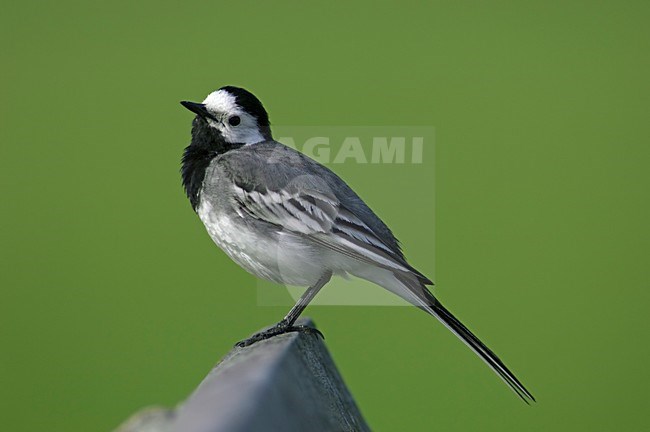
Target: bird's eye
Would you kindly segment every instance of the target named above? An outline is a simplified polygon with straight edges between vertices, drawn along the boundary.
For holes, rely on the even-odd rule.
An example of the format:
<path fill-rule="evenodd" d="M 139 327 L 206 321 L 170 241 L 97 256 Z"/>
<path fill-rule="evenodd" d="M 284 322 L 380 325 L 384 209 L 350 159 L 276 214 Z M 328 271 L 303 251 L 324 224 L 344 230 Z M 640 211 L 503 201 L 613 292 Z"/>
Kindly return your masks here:
<path fill-rule="evenodd" d="M 235 115 L 236 116 L 231 116 L 228 120 L 228 121 L 231 126 L 235 126 L 239 125 L 241 121 L 240 117 Z"/>

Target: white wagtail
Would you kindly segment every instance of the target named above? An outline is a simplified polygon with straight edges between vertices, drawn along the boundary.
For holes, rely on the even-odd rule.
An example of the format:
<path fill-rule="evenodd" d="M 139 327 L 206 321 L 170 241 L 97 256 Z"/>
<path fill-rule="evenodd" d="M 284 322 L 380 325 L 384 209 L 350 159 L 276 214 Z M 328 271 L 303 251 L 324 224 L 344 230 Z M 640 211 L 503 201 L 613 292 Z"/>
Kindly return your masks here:
<path fill-rule="evenodd" d="M 187 195 L 214 242 L 233 260 L 253 275 L 276 283 L 309 287 L 296 304 L 278 324 L 239 343 L 244 346 L 290 331 L 314 331 L 294 324 L 299 315 L 332 276 L 350 274 L 378 284 L 435 317 L 464 342 L 480 357 L 526 402 L 535 399 L 496 355 L 442 305 L 425 286 L 434 284 L 428 278 L 408 264 L 395 237 L 385 224 L 343 180 L 326 167 L 293 149 L 273 140 L 268 115 L 260 101 L 251 93 L 241 88 L 226 86 L 208 95 L 202 103 L 180 102 L 183 106 L 196 114 L 192 124 L 192 138 L 182 157 L 182 180 Z"/>

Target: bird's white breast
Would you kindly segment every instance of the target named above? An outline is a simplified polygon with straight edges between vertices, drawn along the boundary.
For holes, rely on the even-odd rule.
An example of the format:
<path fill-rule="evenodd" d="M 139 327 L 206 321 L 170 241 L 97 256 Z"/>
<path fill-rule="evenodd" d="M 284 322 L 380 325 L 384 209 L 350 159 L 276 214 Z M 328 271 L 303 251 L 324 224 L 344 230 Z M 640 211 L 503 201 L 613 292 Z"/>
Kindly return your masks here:
<path fill-rule="evenodd" d="M 255 237 L 249 232 L 241 228 L 233 219 L 233 217 L 223 212 L 215 211 L 211 203 L 205 200 L 201 200 L 197 213 L 204 224 L 208 233 L 215 243 L 232 259 L 241 266 L 250 272 L 262 278 L 268 278 L 268 272 L 255 256 L 258 256 Z"/>
<path fill-rule="evenodd" d="M 236 212 L 230 213 L 216 208 L 207 200 L 201 199 L 197 212 L 213 241 L 234 261 L 249 272 L 260 278 L 289 285 L 308 286 L 315 282 L 324 273 L 323 262 L 315 254 L 313 247 L 301 241 L 293 235 L 285 232 L 267 233 L 261 233 L 242 221 L 240 216 Z"/>

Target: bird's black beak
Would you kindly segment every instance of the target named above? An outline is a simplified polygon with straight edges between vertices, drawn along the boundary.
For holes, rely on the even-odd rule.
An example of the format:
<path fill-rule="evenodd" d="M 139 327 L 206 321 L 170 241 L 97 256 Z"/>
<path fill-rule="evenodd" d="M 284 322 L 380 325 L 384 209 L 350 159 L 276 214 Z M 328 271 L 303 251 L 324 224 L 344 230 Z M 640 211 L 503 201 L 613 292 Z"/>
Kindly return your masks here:
<path fill-rule="evenodd" d="M 179 102 L 186 108 L 199 116 L 203 118 L 208 118 L 216 121 L 217 119 L 207 110 L 205 105 L 201 103 L 198 103 L 186 101 Z"/>

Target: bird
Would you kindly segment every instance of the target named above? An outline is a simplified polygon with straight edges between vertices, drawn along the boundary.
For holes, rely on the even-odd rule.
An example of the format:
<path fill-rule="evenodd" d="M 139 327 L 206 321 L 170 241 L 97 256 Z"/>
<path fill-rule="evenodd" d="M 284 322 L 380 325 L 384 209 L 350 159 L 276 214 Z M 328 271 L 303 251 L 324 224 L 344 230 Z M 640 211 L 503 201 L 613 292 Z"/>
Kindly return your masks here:
<path fill-rule="evenodd" d="M 190 144 L 184 149 L 181 161 L 181 174 L 183 187 L 193 209 L 203 223 L 210 237 L 231 259 L 256 277 L 279 284 L 306 287 L 304 293 L 283 319 L 273 326 L 236 344 L 241 348 L 286 332 L 321 333 L 311 327 L 295 325 L 296 320 L 319 291 L 335 276 L 353 276 L 367 280 L 388 290 L 437 319 L 468 346 L 527 404 L 535 400 L 533 396 L 497 356 L 446 308 L 427 287 L 433 285 L 432 281 L 408 263 L 396 238 L 388 227 L 353 190 L 349 185 L 330 169 L 300 152 L 273 140 L 268 113 L 259 99 L 246 89 L 229 85 L 212 92 L 201 102 L 181 101 L 182 106 L 194 113 Z"/>

